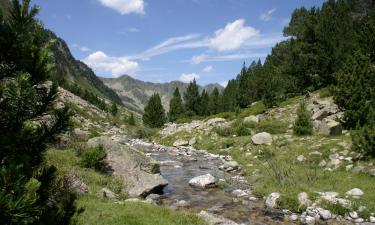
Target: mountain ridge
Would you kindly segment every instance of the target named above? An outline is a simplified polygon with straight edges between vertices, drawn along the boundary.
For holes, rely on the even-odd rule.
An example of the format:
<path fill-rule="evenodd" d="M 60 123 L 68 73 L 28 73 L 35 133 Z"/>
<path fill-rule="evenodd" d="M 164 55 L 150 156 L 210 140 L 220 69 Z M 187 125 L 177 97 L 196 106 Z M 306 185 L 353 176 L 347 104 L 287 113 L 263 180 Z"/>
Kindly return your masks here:
<path fill-rule="evenodd" d="M 116 78 L 111 78 L 99 77 L 103 82 L 108 87 L 115 91 L 125 105 L 132 107 L 135 107 L 139 110 L 143 110 L 144 107 L 150 96 L 155 93 L 159 93 L 160 97 L 161 97 L 163 106 L 167 111 L 169 108 L 169 100 L 171 99 L 173 92 L 176 88 L 179 88 L 181 93 L 185 93 L 187 88 L 188 84 L 180 81 L 172 81 L 164 83 L 155 83 L 147 81 L 143 81 L 130 76 L 131 75 L 123 75 Z M 206 85 L 202 86 L 199 86 L 200 91 L 205 90 L 210 93 L 214 90 L 215 86 L 220 92 L 225 89 L 220 84 L 215 83 Z"/>

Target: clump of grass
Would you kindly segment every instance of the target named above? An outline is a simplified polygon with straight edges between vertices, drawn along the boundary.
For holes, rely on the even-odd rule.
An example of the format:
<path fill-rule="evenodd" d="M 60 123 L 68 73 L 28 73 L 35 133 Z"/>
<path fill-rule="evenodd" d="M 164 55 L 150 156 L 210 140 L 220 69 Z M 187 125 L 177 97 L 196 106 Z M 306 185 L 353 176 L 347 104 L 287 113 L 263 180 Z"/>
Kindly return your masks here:
<path fill-rule="evenodd" d="M 330 87 L 327 87 L 320 89 L 319 94 L 320 98 L 323 98 L 332 96 L 332 88 Z"/>
<path fill-rule="evenodd" d="M 313 132 L 313 126 L 311 118 L 311 113 L 306 109 L 306 105 L 304 101 L 302 103 L 301 101 L 299 108 L 297 112 L 297 118 L 294 124 L 293 128 L 294 134 L 301 136 L 304 135 L 311 135 Z"/>
<path fill-rule="evenodd" d="M 82 167 L 95 169 L 98 170 L 103 170 L 105 166 L 106 162 L 105 164 L 106 153 L 102 145 L 99 145 L 99 146 L 92 148 L 87 149 L 84 151 L 82 153 L 80 157 L 81 157 L 81 159 L 80 163 Z"/>
<path fill-rule="evenodd" d="M 223 190 L 229 187 L 229 184 L 224 180 L 219 179 L 215 179 L 215 183 L 216 187 L 222 190 Z"/>
<path fill-rule="evenodd" d="M 247 117 L 251 115 L 256 115 L 261 114 L 265 112 L 267 108 L 266 107 L 262 101 L 258 101 L 260 102 L 253 103 L 255 104 L 253 105 L 248 108 L 243 110 L 239 115 L 242 118 Z"/>
<path fill-rule="evenodd" d="M 247 127 L 245 123 L 244 124 L 241 120 L 237 120 L 229 127 L 218 127 L 214 128 L 214 131 L 219 135 L 223 137 L 227 137 L 235 135 L 238 136 L 247 136 L 251 134 L 251 130 Z"/>
<path fill-rule="evenodd" d="M 335 204 L 324 200 L 320 204 L 321 207 L 330 211 L 334 214 L 344 216 L 348 214 L 348 213 L 352 211 L 351 209 L 343 206 L 339 204 Z"/>
<path fill-rule="evenodd" d="M 288 124 L 285 122 L 279 120 L 275 120 L 265 119 L 266 120 L 261 120 L 259 124 L 256 124 L 255 128 L 257 133 L 262 132 L 267 132 L 273 134 L 281 134 L 286 133 L 286 132 L 288 128 Z"/>

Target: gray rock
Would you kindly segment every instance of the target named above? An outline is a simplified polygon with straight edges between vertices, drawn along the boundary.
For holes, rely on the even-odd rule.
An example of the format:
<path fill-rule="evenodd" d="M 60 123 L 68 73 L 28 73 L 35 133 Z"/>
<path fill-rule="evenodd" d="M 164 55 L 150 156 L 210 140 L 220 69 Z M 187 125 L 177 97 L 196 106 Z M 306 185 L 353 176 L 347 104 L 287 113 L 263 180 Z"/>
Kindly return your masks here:
<path fill-rule="evenodd" d="M 328 220 L 332 219 L 332 213 L 328 210 L 322 209 L 318 209 L 320 217 L 324 220 Z"/>
<path fill-rule="evenodd" d="M 254 144 L 259 145 L 271 145 L 272 143 L 272 138 L 271 134 L 270 134 L 266 132 L 261 132 L 263 133 L 259 133 L 253 136 L 252 137 L 251 139 Z"/>
<path fill-rule="evenodd" d="M 209 213 L 205 211 L 201 211 L 198 215 L 202 217 L 208 224 L 209 225 L 239 225 L 233 221 L 232 221 L 221 216 Z"/>
<path fill-rule="evenodd" d="M 306 159 L 305 158 L 303 155 L 299 155 L 297 158 L 297 161 L 302 162 Z"/>
<path fill-rule="evenodd" d="M 353 168 L 352 171 L 352 172 L 358 174 L 356 173 L 361 173 L 365 171 L 365 167 L 363 166 L 357 166 Z"/>
<path fill-rule="evenodd" d="M 89 140 L 91 135 L 88 131 L 84 131 L 78 128 L 75 128 L 73 132 L 73 136 L 80 141 L 85 141 Z"/>
<path fill-rule="evenodd" d="M 319 134 L 328 135 L 341 135 L 342 133 L 342 125 L 338 122 L 331 119 L 325 119 L 319 124 L 318 131 Z"/>
<path fill-rule="evenodd" d="M 107 159 L 108 165 L 113 172 L 113 175 L 122 177 L 126 184 L 124 182 L 124 192 L 130 197 L 145 197 L 148 195 L 159 191 L 169 183 L 160 174 L 160 165 L 154 160 L 138 150 L 125 145 L 123 145 L 114 141 L 108 137 L 99 137 L 91 139 L 87 142 L 89 147 L 93 147 L 102 144 L 107 153 Z"/>
<path fill-rule="evenodd" d="M 311 204 L 311 202 L 308 197 L 308 194 L 304 192 L 298 194 L 298 199 L 300 206 L 310 206 Z"/>
<path fill-rule="evenodd" d="M 256 116 L 253 115 L 249 116 L 245 118 L 244 117 L 244 122 L 250 122 L 259 123 L 260 119 L 258 115 Z"/>
<path fill-rule="evenodd" d="M 81 194 L 89 192 L 88 191 L 88 187 L 81 179 L 78 174 L 71 172 L 65 176 L 65 179 L 70 190 L 70 191 Z"/>
<path fill-rule="evenodd" d="M 355 189 L 352 189 L 347 192 L 346 191 L 346 195 L 350 196 L 354 198 L 360 198 L 364 193 L 361 189 L 357 188 L 353 188 Z"/>
<path fill-rule="evenodd" d="M 249 195 L 246 191 L 239 189 L 235 190 L 231 193 L 235 196 L 238 197 L 247 197 Z"/>
<path fill-rule="evenodd" d="M 104 188 L 99 191 L 99 196 L 110 200 L 116 200 L 116 194 L 110 190 L 106 188 Z"/>
<path fill-rule="evenodd" d="M 177 202 L 176 205 L 177 207 L 181 207 L 180 208 L 189 206 L 189 203 L 188 202 L 184 200 L 181 200 Z"/>
<path fill-rule="evenodd" d="M 349 215 L 351 218 L 356 219 L 359 217 L 357 212 L 353 211 L 354 212 L 350 212 Z"/>
<path fill-rule="evenodd" d="M 195 137 L 191 138 L 189 141 L 189 145 L 192 146 L 197 143 L 197 141 Z"/>
<path fill-rule="evenodd" d="M 277 201 L 280 197 L 280 193 L 276 192 L 273 192 L 275 193 L 271 193 L 266 199 L 266 202 L 265 203 L 267 207 L 272 209 L 276 207 L 277 205 Z"/>
<path fill-rule="evenodd" d="M 189 182 L 189 186 L 190 185 L 194 187 L 206 188 L 210 187 L 214 187 L 215 185 L 215 178 L 210 174 L 205 174 L 207 175 L 203 175 L 196 177 L 192 178 Z"/>
<path fill-rule="evenodd" d="M 370 216 L 369 220 L 371 223 L 375 223 L 375 217 L 374 216 Z"/>
<path fill-rule="evenodd" d="M 189 145 L 189 141 L 181 139 L 177 139 L 179 140 L 176 140 L 173 144 L 174 147 L 187 146 Z"/>
<path fill-rule="evenodd" d="M 316 223 L 316 221 L 315 217 L 310 216 L 306 216 L 306 217 L 303 222 L 304 222 L 304 224 L 308 225 L 312 225 Z"/>
<path fill-rule="evenodd" d="M 328 108 L 325 108 L 321 109 L 316 112 L 312 115 L 312 120 L 317 120 L 321 121 L 322 120 L 328 116 L 329 116 L 329 112 Z"/>

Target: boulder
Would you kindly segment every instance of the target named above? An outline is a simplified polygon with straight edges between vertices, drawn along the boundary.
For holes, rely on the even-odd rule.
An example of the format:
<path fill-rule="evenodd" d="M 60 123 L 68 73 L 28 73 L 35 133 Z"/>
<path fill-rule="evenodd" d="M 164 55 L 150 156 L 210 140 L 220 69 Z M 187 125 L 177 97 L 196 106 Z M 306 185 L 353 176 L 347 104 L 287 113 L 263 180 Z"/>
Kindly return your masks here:
<path fill-rule="evenodd" d="M 100 193 L 98 193 L 100 197 L 102 197 L 106 199 L 112 200 L 116 200 L 116 194 L 110 190 L 106 188 L 102 188 L 99 192 Z"/>
<path fill-rule="evenodd" d="M 203 175 L 196 177 L 192 178 L 189 182 L 189 186 L 190 185 L 194 187 L 207 188 L 216 186 L 215 185 L 215 178 L 210 174 L 205 174 L 207 175 Z"/>
<path fill-rule="evenodd" d="M 303 155 L 299 155 L 297 158 L 297 161 L 302 162 L 306 159 L 305 158 Z"/>
<path fill-rule="evenodd" d="M 88 187 L 81 179 L 78 174 L 71 172 L 65 176 L 65 180 L 70 191 L 80 194 L 87 193 L 88 191 Z"/>
<path fill-rule="evenodd" d="M 280 197 L 280 193 L 276 192 L 273 192 L 275 193 L 271 193 L 266 199 L 266 202 L 265 203 L 267 207 L 272 209 L 276 207 L 277 205 L 277 201 Z"/>
<path fill-rule="evenodd" d="M 259 115 L 256 116 L 252 115 L 250 116 L 249 116 L 245 118 L 244 117 L 244 122 L 248 122 L 259 123 L 260 121 Z"/>
<path fill-rule="evenodd" d="M 325 119 L 327 120 L 324 120 L 319 124 L 318 131 L 319 134 L 328 135 L 341 135 L 343 130 L 342 125 L 338 122 L 334 120 L 330 119 Z"/>
<path fill-rule="evenodd" d="M 189 141 L 181 139 L 177 139 L 179 140 L 176 140 L 173 144 L 174 147 L 187 146 L 189 145 Z"/>
<path fill-rule="evenodd" d="M 317 120 L 321 121 L 322 120 L 328 116 L 329 116 L 329 112 L 328 108 L 325 107 L 325 108 L 319 110 L 313 114 L 311 118 L 313 119 L 311 120 Z"/>
<path fill-rule="evenodd" d="M 209 225 L 239 225 L 233 221 L 232 221 L 221 216 L 206 212 L 207 211 L 201 211 L 198 215 L 204 219 L 207 223 Z"/>
<path fill-rule="evenodd" d="M 300 206 L 305 206 L 307 207 L 311 205 L 311 202 L 308 197 L 308 194 L 304 192 L 298 194 L 298 199 Z"/>
<path fill-rule="evenodd" d="M 89 140 L 87 143 L 89 147 L 94 147 L 98 145 L 102 145 L 106 151 L 109 169 L 113 171 L 113 175 L 122 177 L 126 184 L 124 184 L 124 192 L 130 197 L 145 197 L 152 193 L 157 193 L 163 189 L 169 183 L 160 174 L 160 165 L 154 160 L 151 157 L 147 156 L 142 152 L 129 146 L 121 144 L 112 140 L 110 137 L 97 137 Z"/>
<path fill-rule="evenodd" d="M 271 145 L 272 143 L 272 138 L 271 134 L 270 134 L 266 132 L 261 132 L 263 133 L 259 133 L 251 137 L 252 142 L 257 145 Z"/>
<path fill-rule="evenodd" d="M 354 198 L 360 198 L 363 194 L 364 196 L 364 193 L 361 189 L 357 188 L 353 188 L 355 189 L 352 189 L 347 192 L 346 191 L 346 195 L 347 195 Z"/>
<path fill-rule="evenodd" d="M 87 141 L 89 140 L 91 135 L 88 131 L 84 131 L 78 128 L 75 128 L 73 131 L 73 136 L 80 141 Z"/>
<path fill-rule="evenodd" d="M 324 220 L 328 220 L 332 219 L 332 213 L 328 210 L 323 209 L 319 208 L 318 210 L 320 217 Z"/>
<path fill-rule="evenodd" d="M 197 143 L 197 141 L 195 137 L 194 137 L 190 139 L 189 142 L 189 146 L 192 146 Z"/>

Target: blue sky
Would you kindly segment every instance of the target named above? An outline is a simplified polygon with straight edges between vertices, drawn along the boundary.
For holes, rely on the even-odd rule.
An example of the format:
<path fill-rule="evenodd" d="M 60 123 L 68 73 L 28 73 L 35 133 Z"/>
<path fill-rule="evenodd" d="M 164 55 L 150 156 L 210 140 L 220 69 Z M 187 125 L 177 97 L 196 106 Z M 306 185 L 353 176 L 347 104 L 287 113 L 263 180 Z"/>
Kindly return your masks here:
<path fill-rule="evenodd" d="M 41 12 L 39 17 L 47 28 L 53 31 L 67 42 L 74 56 L 87 64 L 95 71 L 98 76 L 109 77 L 115 77 L 126 74 L 142 80 L 156 82 L 165 82 L 173 80 L 179 80 L 187 82 L 194 78 L 201 84 L 205 84 L 214 82 L 223 84 L 237 75 L 244 61 L 248 64 L 253 60 L 260 58 L 264 59 L 274 45 L 283 39 L 282 32 L 283 27 L 287 24 L 294 9 L 303 6 L 308 7 L 321 5 L 323 0 L 185 0 L 37 0 L 31 2 L 41 6 Z"/>

